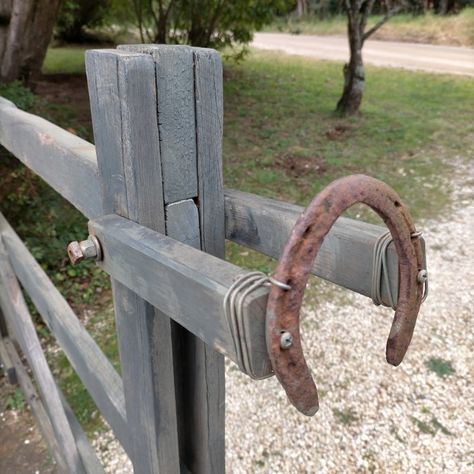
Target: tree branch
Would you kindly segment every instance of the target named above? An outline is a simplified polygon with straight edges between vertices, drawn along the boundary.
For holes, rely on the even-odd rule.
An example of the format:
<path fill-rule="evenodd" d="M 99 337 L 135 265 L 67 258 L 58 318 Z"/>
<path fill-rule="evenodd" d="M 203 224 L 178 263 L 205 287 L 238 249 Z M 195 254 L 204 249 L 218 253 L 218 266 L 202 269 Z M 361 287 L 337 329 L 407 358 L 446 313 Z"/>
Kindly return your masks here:
<path fill-rule="evenodd" d="M 364 33 L 362 38 L 363 42 L 374 33 L 388 21 L 388 20 L 402 9 L 402 5 L 397 5 L 399 6 L 395 7 L 387 12 L 384 17 L 371 28 L 366 32 Z"/>

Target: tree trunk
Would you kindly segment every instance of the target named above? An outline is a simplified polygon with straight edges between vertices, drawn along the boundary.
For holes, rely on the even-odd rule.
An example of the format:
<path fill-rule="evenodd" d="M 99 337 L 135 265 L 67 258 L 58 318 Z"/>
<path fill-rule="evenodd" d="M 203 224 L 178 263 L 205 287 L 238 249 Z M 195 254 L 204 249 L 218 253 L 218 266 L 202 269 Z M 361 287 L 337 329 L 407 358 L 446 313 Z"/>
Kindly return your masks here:
<path fill-rule="evenodd" d="M 307 11 L 306 4 L 306 0 L 297 0 L 297 16 L 300 18 L 305 15 Z"/>
<path fill-rule="evenodd" d="M 62 0 L 2 0 L 0 15 L 2 19 L 0 23 L 0 82 L 9 82 L 15 80 L 27 81 L 33 76 L 39 73 L 49 44 L 60 5 Z"/>
<path fill-rule="evenodd" d="M 358 113 L 360 105 L 362 101 L 365 83 L 365 75 L 362 57 L 362 48 L 363 44 L 362 33 L 359 28 L 359 21 L 354 21 L 349 24 L 350 62 L 344 65 L 344 87 L 342 96 L 338 102 L 336 110 L 340 114 L 345 116 L 354 115 Z"/>

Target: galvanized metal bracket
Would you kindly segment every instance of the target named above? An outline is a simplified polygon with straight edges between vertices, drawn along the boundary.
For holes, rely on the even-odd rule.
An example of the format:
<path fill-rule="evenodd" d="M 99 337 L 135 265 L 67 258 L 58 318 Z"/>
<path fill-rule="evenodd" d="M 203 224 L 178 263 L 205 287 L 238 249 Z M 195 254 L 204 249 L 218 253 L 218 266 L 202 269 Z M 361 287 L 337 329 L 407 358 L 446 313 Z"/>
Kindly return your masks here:
<path fill-rule="evenodd" d="M 365 175 L 353 175 L 334 181 L 317 195 L 299 218 L 281 255 L 273 277 L 290 286 L 289 290 L 273 285 L 269 295 L 266 320 L 266 338 L 267 348 L 274 372 L 285 390 L 291 403 L 302 413 L 309 416 L 314 415 L 319 407 L 317 389 L 308 367 L 302 350 L 299 323 L 299 314 L 305 289 L 313 263 L 324 239 L 334 223 L 343 212 L 356 203 L 365 203 L 381 216 L 392 235 L 399 261 L 399 291 L 395 314 L 386 347 L 386 360 L 395 367 L 401 363 L 411 341 L 423 295 L 424 283 L 417 278 L 424 264 L 422 248 L 410 213 L 396 192 L 383 182 Z"/>

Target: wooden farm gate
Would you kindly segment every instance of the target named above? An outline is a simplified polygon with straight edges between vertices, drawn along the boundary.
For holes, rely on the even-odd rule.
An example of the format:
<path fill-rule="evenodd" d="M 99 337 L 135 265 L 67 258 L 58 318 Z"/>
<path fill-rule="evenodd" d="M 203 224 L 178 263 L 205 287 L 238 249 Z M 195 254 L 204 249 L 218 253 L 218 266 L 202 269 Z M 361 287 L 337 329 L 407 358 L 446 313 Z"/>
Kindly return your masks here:
<path fill-rule="evenodd" d="M 71 473 L 98 473 L 104 470 L 49 370 L 22 292 L 26 292 L 130 458 L 136 473 L 224 473 L 224 355 L 237 362 L 240 356 L 223 309 L 225 296 L 235 280 L 246 271 L 224 260 L 225 238 L 272 257 L 278 257 L 302 208 L 282 202 L 223 188 L 221 157 L 223 118 L 222 68 L 219 55 L 212 50 L 179 46 L 136 45 L 87 52 L 86 63 L 95 141 L 93 145 L 39 117 L 22 111 L 0 97 L 0 143 L 89 218 L 89 233 L 98 239 L 103 255 L 98 264 L 111 276 L 121 367 L 119 375 L 4 217 L 0 213 L 0 286 L 1 318 L 0 359 L 12 382 L 19 382 L 61 471 Z M 366 296 L 371 296 L 372 256 L 375 244 L 387 229 L 341 217 L 327 235 L 311 273 Z M 263 285 L 247 296 L 241 313 L 246 325 L 245 340 L 248 362 L 256 379 L 273 374 L 265 344 L 265 317 L 268 288 Z M 392 244 L 387 251 L 390 270 L 384 276 L 395 293 L 398 285 L 397 256 Z M 38 387 L 38 393 L 19 355 L 24 354 Z M 386 284 L 382 285 L 382 302 L 387 303 Z"/>

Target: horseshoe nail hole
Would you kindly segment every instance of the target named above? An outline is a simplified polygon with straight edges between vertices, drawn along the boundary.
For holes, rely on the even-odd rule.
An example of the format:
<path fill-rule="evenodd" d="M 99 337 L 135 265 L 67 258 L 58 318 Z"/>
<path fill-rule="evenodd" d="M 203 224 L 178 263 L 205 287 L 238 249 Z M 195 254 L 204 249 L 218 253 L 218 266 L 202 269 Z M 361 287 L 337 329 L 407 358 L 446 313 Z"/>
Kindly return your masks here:
<path fill-rule="evenodd" d="M 303 234 L 303 237 L 307 237 L 307 235 L 311 232 L 312 228 L 312 225 L 311 225 L 307 227 Z"/>
<path fill-rule="evenodd" d="M 398 201 L 394 201 L 395 208 L 396 207 L 400 207 L 401 205 L 402 204 Z"/>

